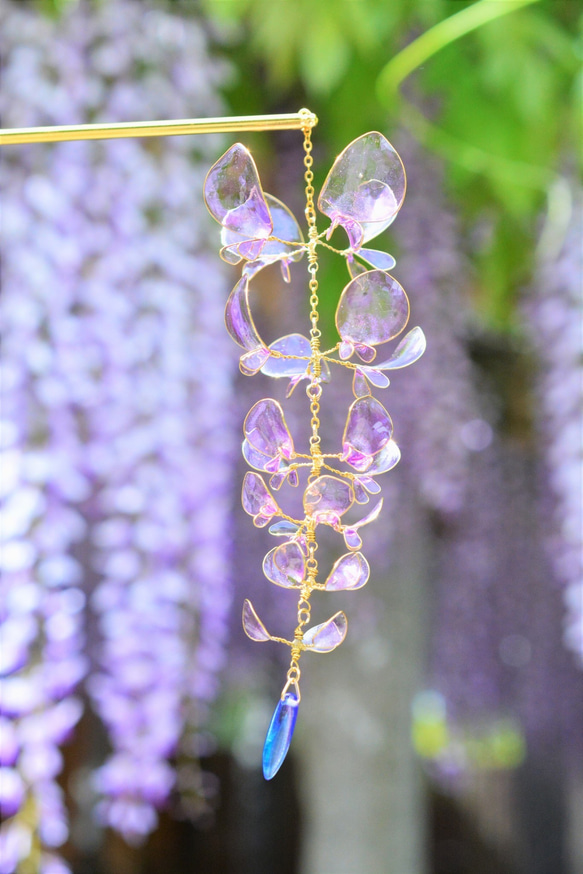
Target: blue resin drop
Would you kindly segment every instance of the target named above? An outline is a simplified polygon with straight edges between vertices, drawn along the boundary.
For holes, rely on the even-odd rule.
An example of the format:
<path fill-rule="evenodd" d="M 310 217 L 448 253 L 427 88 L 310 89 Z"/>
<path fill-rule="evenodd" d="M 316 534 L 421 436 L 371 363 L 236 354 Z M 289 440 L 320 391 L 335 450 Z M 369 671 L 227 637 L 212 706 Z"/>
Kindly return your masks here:
<path fill-rule="evenodd" d="M 263 773 L 266 780 L 272 779 L 280 768 L 287 754 L 292 739 L 298 712 L 299 698 L 293 693 L 289 692 L 279 701 L 275 710 L 267 733 L 263 751 Z"/>

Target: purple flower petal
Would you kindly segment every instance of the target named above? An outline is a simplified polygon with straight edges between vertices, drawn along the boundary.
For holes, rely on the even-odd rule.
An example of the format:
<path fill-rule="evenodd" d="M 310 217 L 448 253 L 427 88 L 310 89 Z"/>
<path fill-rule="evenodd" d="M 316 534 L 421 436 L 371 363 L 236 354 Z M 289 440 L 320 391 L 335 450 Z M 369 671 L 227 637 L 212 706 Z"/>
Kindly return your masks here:
<path fill-rule="evenodd" d="M 362 274 L 351 281 L 343 290 L 336 313 L 336 323 L 338 331 L 343 341 L 354 345 L 361 343 L 374 346 L 387 341 L 398 335 L 406 325 L 409 317 L 409 302 L 406 294 L 400 284 L 388 274 L 380 270 L 373 270 Z"/>
<path fill-rule="evenodd" d="M 355 553 L 349 553 L 342 556 L 336 561 L 325 583 L 326 591 L 349 590 L 355 590 L 364 586 L 369 578 L 370 572 L 370 568 L 366 559 L 360 552 Z"/>
<path fill-rule="evenodd" d="M 244 431 L 246 439 L 253 448 L 273 459 L 279 457 L 289 460 L 294 456 L 294 444 L 286 423 L 281 405 L 270 397 L 256 402 L 246 416 L 244 424 Z"/>
<path fill-rule="evenodd" d="M 262 477 L 258 474 L 249 471 L 245 476 L 243 484 L 242 497 L 242 504 L 245 511 L 249 514 L 254 517 L 254 523 L 259 527 L 264 527 L 273 517 L 281 512 L 277 504 L 274 500 Z"/>
<path fill-rule="evenodd" d="M 405 367 L 417 361 L 423 354 L 426 348 L 426 339 L 421 327 L 413 327 L 400 342 L 393 353 L 390 358 L 375 365 L 375 370 L 382 370 L 397 369 Z"/>
<path fill-rule="evenodd" d="M 329 475 L 325 475 L 317 478 L 305 489 L 303 501 L 305 512 L 312 517 L 319 523 L 329 524 L 333 526 L 337 525 L 341 516 L 350 509 L 354 502 L 354 491 L 348 481 Z"/>
<path fill-rule="evenodd" d="M 259 618 L 253 606 L 249 600 L 245 599 L 243 608 L 242 621 L 245 632 L 249 638 L 257 642 L 263 642 L 273 639 Z"/>
<path fill-rule="evenodd" d="M 285 588 L 296 587 L 301 584 L 305 577 L 305 557 L 298 543 L 294 541 L 289 541 L 269 551 L 263 560 L 263 570 L 266 577 L 272 582 Z"/>
<path fill-rule="evenodd" d="M 241 235 L 248 240 L 264 239 L 269 236 L 273 228 L 270 212 L 263 194 L 256 166 L 249 150 L 238 142 L 230 148 L 209 170 L 204 187 L 204 196 L 207 207 L 215 219 L 229 230 Z"/>
<path fill-rule="evenodd" d="M 344 460 L 358 471 L 363 472 L 368 470 L 374 457 L 382 450 L 391 439 L 393 431 L 393 425 L 388 413 L 379 401 L 371 396 L 358 398 L 350 407 L 342 441 Z"/>
<path fill-rule="evenodd" d="M 324 653 L 332 651 L 342 643 L 346 636 L 347 630 L 347 619 L 345 614 L 341 610 L 330 619 L 323 623 L 316 625 L 304 633 L 303 638 L 303 643 L 306 648 L 311 651 Z"/>

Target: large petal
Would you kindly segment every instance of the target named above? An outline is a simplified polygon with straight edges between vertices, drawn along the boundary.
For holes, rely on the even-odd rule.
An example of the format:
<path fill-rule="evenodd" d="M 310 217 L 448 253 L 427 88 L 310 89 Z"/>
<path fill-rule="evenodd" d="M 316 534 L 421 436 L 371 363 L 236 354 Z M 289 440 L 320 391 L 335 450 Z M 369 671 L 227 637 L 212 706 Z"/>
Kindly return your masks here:
<path fill-rule="evenodd" d="M 230 148 L 209 170 L 204 185 L 204 197 L 207 207 L 215 219 L 222 224 L 224 228 L 243 239 L 252 240 L 265 239 L 272 233 L 273 223 L 265 197 L 262 190 L 256 166 L 249 150 L 238 142 Z"/>
<path fill-rule="evenodd" d="M 303 638 L 303 643 L 306 649 L 315 652 L 325 653 L 333 650 L 342 643 L 346 636 L 347 630 L 347 618 L 344 612 L 340 611 L 325 622 L 315 626 L 304 633 Z"/>
<path fill-rule="evenodd" d="M 391 439 L 393 431 L 393 426 L 390 416 L 381 403 L 372 396 L 359 397 L 353 402 L 349 410 L 343 437 L 343 457 L 346 462 L 360 472 L 366 471 L 370 466 L 373 458 Z"/>
<path fill-rule="evenodd" d="M 332 525 L 336 525 L 342 515 L 348 511 L 354 502 L 354 492 L 351 485 L 347 480 L 328 475 L 319 477 L 309 484 L 304 493 L 303 502 L 305 512 L 318 522 Z"/>
<path fill-rule="evenodd" d="M 404 199 L 406 187 L 405 171 L 399 155 L 387 139 L 380 132 L 368 132 L 350 143 L 336 159 L 324 183 L 318 201 L 319 210 L 332 220 L 333 226 L 340 223 L 347 232 L 353 248 L 357 248 L 383 231 L 394 219 Z"/>
<path fill-rule="evenodd" d="M 266 577 L 272 582 L 283 587 L 289 588 L 300 586 L 305 576 L 305 557 L 297 541 L 289 541 L 269 551 L 263 560 L 263 570 Z"/>
<path fill-rule="evenodd" d="M 306 337 L 298 333 L 294 333 L 282 337 L 270 344 L 269 349 L 285 355 L 296 356 L 292 358 L 280 358 L 273 355 L 262 368 L 262 372 L 269 376 L 277 378 L 286 377 L 290 378 L 297 375 L 304 375 L 307 371 L 312 353 L 310 342 Z"/>
<path fill-rule="evenodd" d="M 370 572 L 370 568 L 366 559 L 361 552 L 344 554 L 336 561 L 325 583 L 325 588 L 327 591 L 350 590 L 355 590 L 364 586 L 369 578 Z"/>
<path fill-rule="evenodd" d="M 401 457 L 400 449 L 392 438 L 373 458 L 371 465 L 367 468 L 366 473 L 370 476 L 372 476 L 387 472 L 396 466 Z"/>
<path fill-rule="evenodd" d="M 290 460 L 294 454 L 294 446 L 292 438 L 286 424 L 282 408 L 278 402 L 270 398 L 265 398 L 255 403 L 247 415 L 244 424 L 245 437 L 253 447 L 269 457 L 274 458 L 278 456 Z"/>
<path fill-rule="evenodd" d="M 242 616 L 243 627 L 247 635 L 253 640 L 259 642 L 263 642 L 273 639 L 262 622 L 259 618 L 251 602 L 245 598 Z"/>
<path fill-rule="evenodd" d="M 250 351 L 260 348 L 267 349 L 259 335 L 252 318 L 248 297 L 249 291 L 249 280 L 247 276 L 243 276 L 234 287 L 227 301 L 225 311 L 225 324 L 230 335 L 237 344 Z"/>
<path fill-rule="evenodd" d="M 341 295 L 336 314 L 336 323 L 338 331 L 343 341 L 353 344 L 365 344 L 371 346 L 386 342 L 399 334 L 406 325 L 409 317 L 409 303 L 406 293 L 398 282 L 383 270 L 372 270 L 358 276 L 345 287 Z"/>

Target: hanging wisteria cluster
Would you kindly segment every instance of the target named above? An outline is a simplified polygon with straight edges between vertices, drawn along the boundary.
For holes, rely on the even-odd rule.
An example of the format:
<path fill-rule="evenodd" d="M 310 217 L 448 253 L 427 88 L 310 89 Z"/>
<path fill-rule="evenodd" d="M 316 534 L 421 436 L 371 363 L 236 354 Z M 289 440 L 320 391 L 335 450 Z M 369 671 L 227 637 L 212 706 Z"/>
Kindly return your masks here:
<path fill-rule="evenodd" d="M 68 837 L 68 818 L 60 776 L 64 764 L 60 747 L 71 735 L 83 711 L 80 683 L 85 676 L 94 707 L 108 731 L 112 752 L 93 780 L 100 818 L 133 841 L 155 827 L 157 811 L 177 787 L 194 797 L 201 792 L 194 741 L 217 689 L 217 673 L 223 664 L 230 591 L 224 533 L 230 508 L 232 446 L 230 356 L 219 327 L 223 281 L 221 272 L 202 254 L 208 220 L 200 200 L 201 162 L 217 152 L 214 142 L 175 138 L 162 142 L 126 141 L 9 147 L 2 160 L 3 222 L 2 322 L 4 326 L 2 440 L 3 451 L 0 708 L 0 802 L 4 821 L 0 830 L 0 872 L 29 871 L 57 874 L 69 870 L 57 853 Z M 210 59 L 201 26 L 130 0 L 75 5 L 57 23 L 6 0 L 1 3 L 3 124 L 11 127 L 220 114 L 216 89 L 224 74 L 220 64 Z"/>
<path fill-rule="evenodd" d="M 382 498 L 366 516 L 347 523 L 344 518 L 354 505 L 365 505 L 380 489 L 375 477 L 392 469 L 401 458 L 389 414 L 370 389 L 389 386 L 387 372 L 407 366 L 424 354 L 425 339 L 421 328 L 412 328 L 387 360 L 374 364 L 377 346 L 396 338 L 409 320 L 409 301 L 401 285 L 387 272 L 395 265 L 392 256 L 363 246 L 392 223 L 405 197 L 404 165 L 384 135 L 373 131 L 352 142 L 337 158 L 324 183 L 318 201 L 319 210 L 332 221 L 326 233 L 317 233 L 311 150 L 311 129 L 316 120 L 304 109 L 307 244 L 295 218 L 283 203 L 263 192 L 254 160 L 245 146 L 236 143 L 210 168 L 205 185 L 205 200 L 212 215 L 221 225 L 222 258 L 233 264 L 243 262 L 242 276 L 227 301 L 225 319 L 230 336 L 245 350 L 240 360 L 241 371 L 248 376 L 260 372 L 275 378 L 290 378 L 288 397 L 303 378 L 309 380 L 306 391 L 310 409 L 309 453 L 297 450 L 279 401 L 268 397 L 256 402 L 245 418 L 243 455 L 254 471 L 244 475 L 242 506 L 260 529 L 270 524 L 269 532 L 284 542 L 268 551 L 263 562 L 264 574 L 273 584 L 298 591 L 297 626 L 291 641 L 270 634 L 248 599 L 243 606 L 243 626 L 254 642 L 276 641 L 291 647 L 291 660 L 286 682 L 267 734 L 263 757 L 264 776 L 269 780 L 278 772 L 291 743 L 300 700 L 300 657 L 304 651 L 327 653 L 339 646 L 346 636 L 347 618 L 341 610 L 324 622 L 310 627 L 312 592 L 361 589 L 369 579 L 370 567 L 362 552 L 360 529 L 380 516 Z M 254 324 L 249 301 L 250 280 L 267 265 L 280 262 L 284 278 L 289 281 L 289 265 L 306 253 L 308 260 L 311 328 L 309 335 L 287 334 L 267 346 Z M 317 245 L 323 245 L 345 258 L 351 279 L 341 294 L 335 316 L 340 342 L 326 352 L 320 349 Z M 354 400 L 349 409 L 339 452 L 322 452 L 319 415 L 322 384 L 330 379 L 330 364 L 352 369 Z M 323 581 L 319 579 L 316 529 L 322 524 L 341 534 L 348 552 L 339 557 Z M 260 472 L 266 472 L 272 489 L 299 485 L 301 473 L 308 474 L 303 493 L 303 518 L 293 518 L 279 506 Z M 325 242 L 339 225 L 348 237 L 349 247 L 340 252 Z M 362 363 L 350 362 L 355 352 Z"/>
<path fill-rule="evenodd" d="M 580 189 L 576 190 L 572 221 L 560 252 L 555 259 L 548 258 L 539 266 L 538 279 L 533 294 L 524 309 L 533 343 L 541 362 L 537 391 L 540 413 L 536 424 L 545 446 L 545 464 L 554 501 L 553 524 L 547 535 L 546 542 L 557 578 L 563 583 L 566 612 L 564 635 L 565 643 L 576 655 L 579 663 L 583 666 L 583 502 L 582 495 L 583 473 L 583 293 L 581 278 L 583 274 L 583 251 L 581 247 L 581 234 L 583 227 L 583 195 Z"/>

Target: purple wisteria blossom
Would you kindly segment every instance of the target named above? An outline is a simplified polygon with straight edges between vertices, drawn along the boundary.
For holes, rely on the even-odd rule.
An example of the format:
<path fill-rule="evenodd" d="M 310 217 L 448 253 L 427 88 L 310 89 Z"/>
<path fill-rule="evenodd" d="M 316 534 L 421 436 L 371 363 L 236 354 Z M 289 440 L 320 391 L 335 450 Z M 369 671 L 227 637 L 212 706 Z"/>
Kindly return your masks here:
<path fill-rule="evenodd" d="M 85 675 L 94 707 L 108 730 L 112 752 L 94 778 L 100 818 L 134 842 L 152 830 L 178 779 L 169 757 L 189 762 L 197 751 L 192 737 L 204 725 L 223 661 L 230 592 L 225 534 L 230 507 L 231 437 L 231 359 L 222 323 L 225 290 L 220 270 L 203 254 L 208 220 L 199 194 L 206 167 L 218 148 L 213 138 L 197 141 L 194 160 L 192 138 L 12 147 L 3 154 L 3 411 L 2 415 L 4 548 L 2 553 L 1 784 L 0 872 L 35 864 L 46 874 L 70 870 L 53 853 L 68 837 L 60 746 L 70 736 L 83 710 L 78 690 Z M 77 3 L 54 22 L 17 3 L 2 3 L 2 114 L 5 127 L 220 115 L 216 89 L 224 74 L 220 62 L 209 59 L 199 24 L 129 0 L 115 0 L 102 4 Z M 88 650 L 85 628 L 96 616 L 95 646 Z"/>

